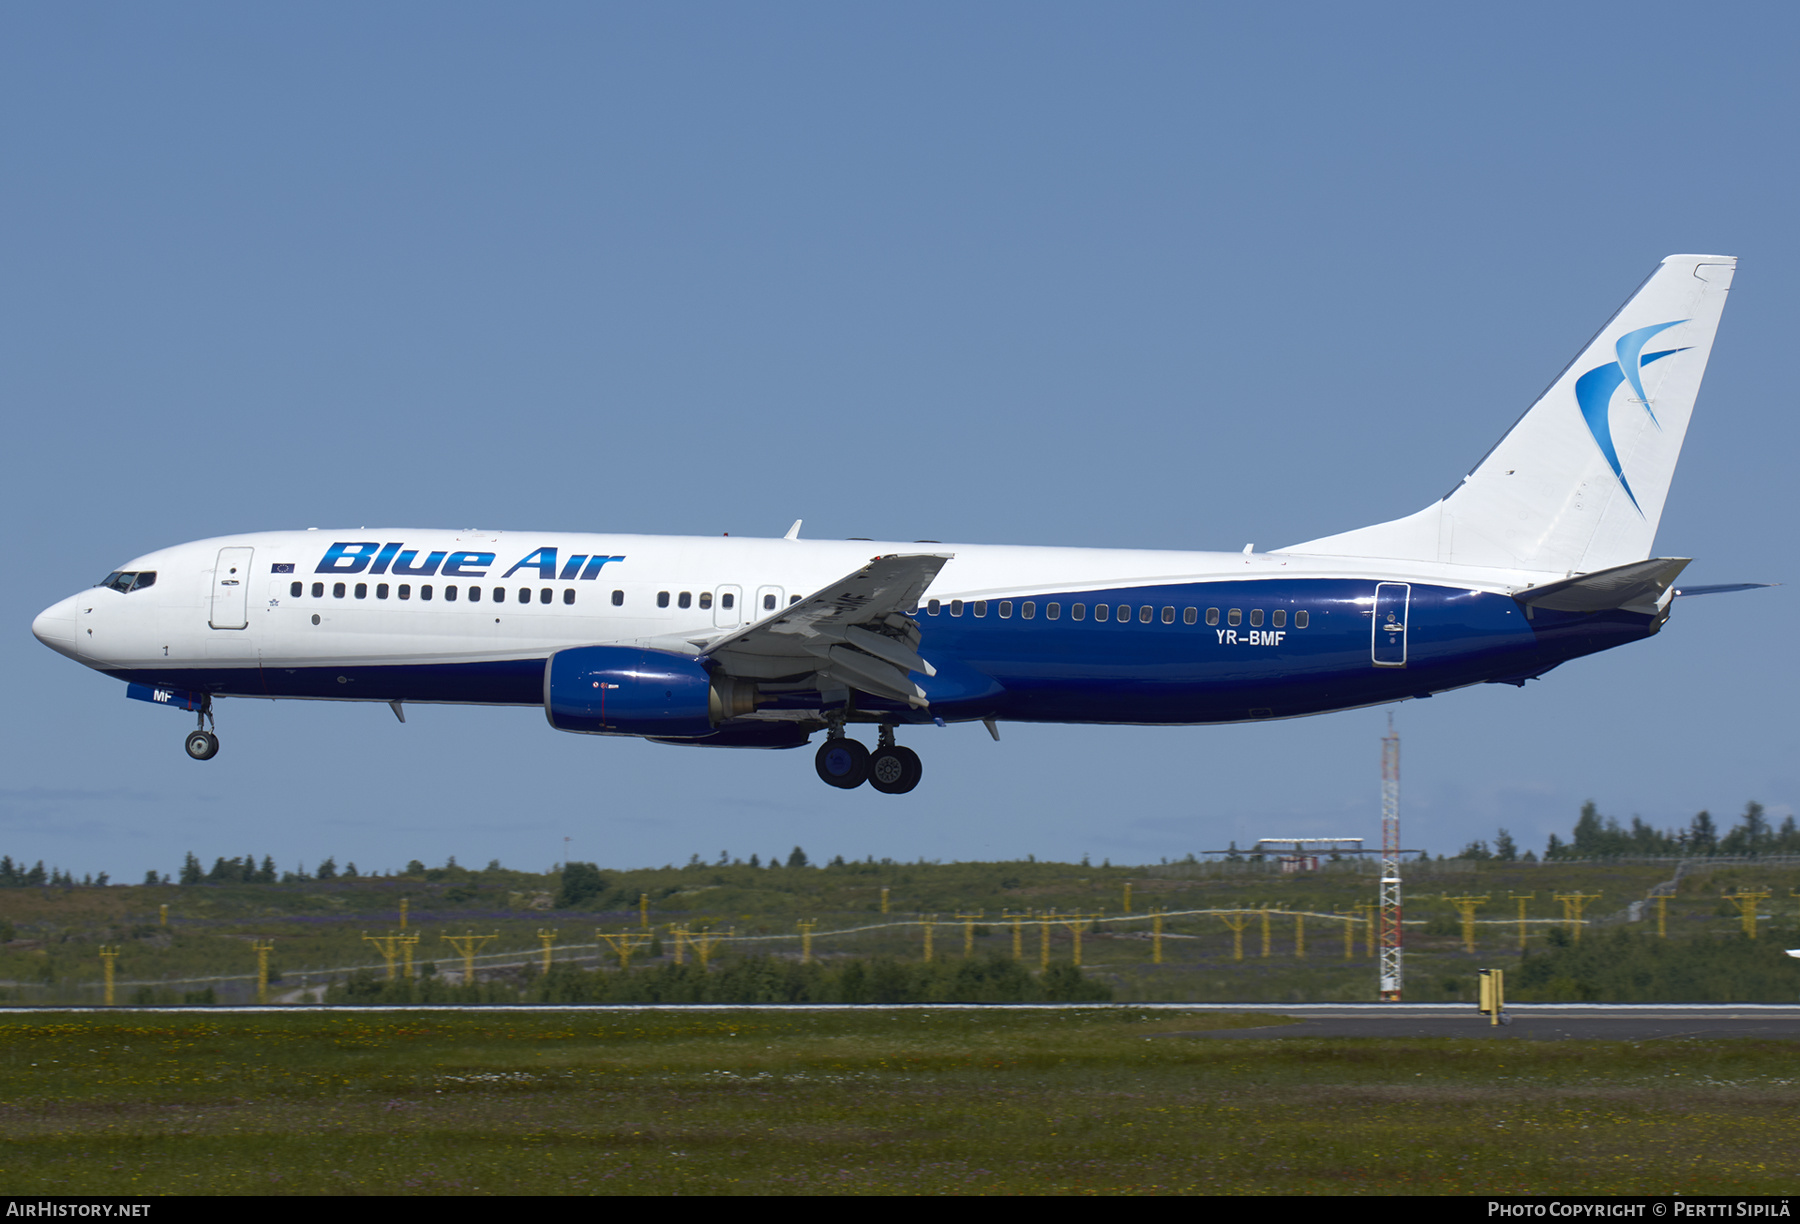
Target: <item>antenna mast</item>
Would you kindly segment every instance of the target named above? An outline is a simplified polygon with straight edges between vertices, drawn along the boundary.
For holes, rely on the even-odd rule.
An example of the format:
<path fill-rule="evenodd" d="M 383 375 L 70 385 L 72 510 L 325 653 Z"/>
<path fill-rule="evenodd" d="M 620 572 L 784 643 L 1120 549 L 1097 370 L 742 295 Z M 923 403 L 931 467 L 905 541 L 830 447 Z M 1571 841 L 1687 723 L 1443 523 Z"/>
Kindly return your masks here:
<path fill-rule="evenodd" d="M 1387 734 L 1382 738 L 1382 824 L 1383 846 L 1380 877 L 1379 964 L 1380 997 L 1382 1001 L 1401 1001 L 1403 983 L 1399 816 L 1400 742 L 1389 713 Z"/>

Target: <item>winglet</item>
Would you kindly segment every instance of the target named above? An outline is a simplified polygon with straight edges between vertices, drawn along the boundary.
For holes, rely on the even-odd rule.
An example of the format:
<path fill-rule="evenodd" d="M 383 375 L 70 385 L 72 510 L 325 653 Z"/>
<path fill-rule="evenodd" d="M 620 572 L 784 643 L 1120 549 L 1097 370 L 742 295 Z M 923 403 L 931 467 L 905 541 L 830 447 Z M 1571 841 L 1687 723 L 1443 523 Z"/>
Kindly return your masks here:
<path fill-rule="evenodd" d="M 783 538 L 787 540 L 798 540 L 803 519 L 796 519 Z"/>

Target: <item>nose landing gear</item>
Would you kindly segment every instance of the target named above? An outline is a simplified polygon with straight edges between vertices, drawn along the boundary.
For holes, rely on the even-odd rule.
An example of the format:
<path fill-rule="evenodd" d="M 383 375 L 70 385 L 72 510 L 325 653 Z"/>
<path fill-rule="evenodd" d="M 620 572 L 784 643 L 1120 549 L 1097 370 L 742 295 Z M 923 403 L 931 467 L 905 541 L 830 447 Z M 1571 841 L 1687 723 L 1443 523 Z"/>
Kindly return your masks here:
<path fill-rule="evenodd" d="M 206 729 L 208 721 L 212 720 L 212 709 L 211 696 L 206 696 L 203 701 L 198 714 L 198 727 L 187 735 L 184 745 L 186 751 L 190 758 L 199 761 L 211 760 L 219 751 L 219 740 L 216 734 Z"/>

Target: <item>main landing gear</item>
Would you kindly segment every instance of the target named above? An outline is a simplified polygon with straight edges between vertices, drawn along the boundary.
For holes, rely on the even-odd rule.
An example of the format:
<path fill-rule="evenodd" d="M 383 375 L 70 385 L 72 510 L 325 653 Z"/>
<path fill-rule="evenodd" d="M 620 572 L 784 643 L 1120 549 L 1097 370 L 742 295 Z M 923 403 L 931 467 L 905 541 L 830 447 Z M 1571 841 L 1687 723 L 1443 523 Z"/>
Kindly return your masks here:
<path fill-rule="evenodd" d="M 207 724 L 212 718 L 211 698 L 207 695 L 198 713 L 198 727 L 187 735 L 184 746 L 188 756 L 197 761 L 211 760 L 219 751 L 219 739 L 214 732 L 207 730 Z"/>
<path fill-rule="evenodd" d="M 872 751 L 836 730 L 820 747 L 814 760 L 819 777 L 829 785 L 843 789 L 854 789 L 866 782 L 884 794 L 903 794 L 915 789 L 922 776 L 922 763 L 918 755 L 910 749 L 895 744 L 891 724 L 880 727 L 878 746 Z"/>

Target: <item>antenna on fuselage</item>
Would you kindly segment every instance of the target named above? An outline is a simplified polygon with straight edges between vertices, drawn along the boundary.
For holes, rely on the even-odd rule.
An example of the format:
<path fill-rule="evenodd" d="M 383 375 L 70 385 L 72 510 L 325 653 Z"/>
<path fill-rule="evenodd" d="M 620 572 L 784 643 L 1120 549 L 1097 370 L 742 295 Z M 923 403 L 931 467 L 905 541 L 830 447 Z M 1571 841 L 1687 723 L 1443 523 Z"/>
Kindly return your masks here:
<path fill-rule="evenodd" d="M 783 538 L 787 540 L 798 540 L 803 519 L 796 519 Z"/>

